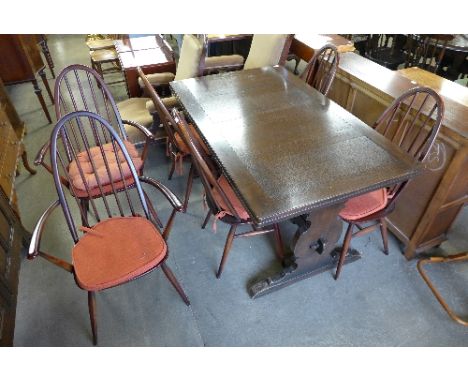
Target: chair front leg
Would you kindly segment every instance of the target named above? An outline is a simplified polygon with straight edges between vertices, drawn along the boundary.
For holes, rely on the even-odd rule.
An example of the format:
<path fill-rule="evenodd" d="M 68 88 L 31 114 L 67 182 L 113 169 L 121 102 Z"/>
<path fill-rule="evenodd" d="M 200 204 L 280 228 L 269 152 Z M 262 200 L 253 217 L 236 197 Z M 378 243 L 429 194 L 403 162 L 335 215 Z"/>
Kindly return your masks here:
<path fill-rule="evenodd" d="M 385 256 L 389 254 L 388 245 L 388 235 L 387 224 L 385 218 L 381 218 L 380 221 L 380 227 L 383 243 Z"/>
<path fill-rule="evenodd" d="M 184 291 L 171 270 L 165 263 L 165 261 L 161 262 L 161 267 L 164 273 L 173 286 L 179 294 L 180 296 L 187 306 L 190 306 L 190 302 Z"/>
<path fill-rule="evenodd" d="M 96 301 L 95 292 L 88 291 L 88 303 L 89 313 L 93 338 L 93 345 L 97 345 L 98 338 L 97 335 L 97 328 L 96 307 Z"/>
<path fill-rule="evenodd" d="M 349 223 L 346 233 L 343 245 L 338 264 L 334 278 L 337 280 L 339 276 L 347 253 L 349 248 L 350 242 L 352 237 L 353 225 L 352 223 Z"/>
<path fill-rule="evenodd" d="M 190 196 L 193 183 L 194 172 L 195 170 L 193 163 L 192 163 L 190 167 L 190 169 L 187 181 L 185 197 L 183 207 L 183 212 L 185 213 L 187 210 L 187 208 Z"/>
<path fill-rule="evenodd" d="M 229 254 L 232 244 L 237 226 L 237 224 L 233 224 L 230 229 L 227 237 L 224 249 L 222 258 L 217 272 L 216 277 L 219 279 L 223 270 Z"/>

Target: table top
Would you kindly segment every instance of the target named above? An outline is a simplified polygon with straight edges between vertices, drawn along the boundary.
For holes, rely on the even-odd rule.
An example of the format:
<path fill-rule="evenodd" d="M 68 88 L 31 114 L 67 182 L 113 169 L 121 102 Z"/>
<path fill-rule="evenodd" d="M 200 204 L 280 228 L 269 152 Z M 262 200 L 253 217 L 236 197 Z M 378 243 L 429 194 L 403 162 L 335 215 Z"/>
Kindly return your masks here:
<path fill-rule="evenodd" d="M 450 99 L 468 108 L 468 87 L 459 84 L 439 76 L 433 73 L 417 67 L 408 67 L 410 68 L 399 69 L 398 73 L 411 80 L 412 84 L 420 86 L 427 86 L 438 92 L 442 96 Z"/>
<path fill-rule="evenodd" d="M 229 182 L 249 213 L 256 225 L 261 226 L 288 219 L 321 207 L 342 202 L 351 197 L 410 178 L 420 170 L 413 160 L 396 146 L 341 107 L 281 67 L 266 68 L 232 72 L 173 82 L 169 85 L 217 160 Z"/>
<path fill-rule="evenodd" d="M 157 35 L 143 35 L 141 36 L 127 36 L 120 40 L 115 40 L 114 43 L 117 52 L 119 53 L 143 50 L 152 49 L 160 49 L 163 47 L 166 49 L 170 49 L 161 36 Z"/>
<path fill-rule="evenodd" d="M 163 49 L 147 49 L 145 50 L 141 50 L 130 52 L 123 52 L 118 54 L 123 70 L 139 67 L 163 65 L 174 61 L 173 60 L 172 57 L 167 54 Z"/>
<path fill-rule="evenodd" d="M 417 86 L 412 80 L 401 74 L 397 71 L 393 71 L 353 52 L 341 55 L 338 71 L 344 75 L 353 77 L 355 81 L 360 81 L 388 96 L 393 100 L 398 97 L 406 91 Z M 461 102 L 453 100 L 455 95 L 452 91 L 450 97 L 447 95 L 448 90 L 441 93 L 445 106 L 444 118 L 442 124 L 446 127 L 465 138 L 468 138 L 468 126 L 465 121 L 468 120 L 468 108 Z"/>

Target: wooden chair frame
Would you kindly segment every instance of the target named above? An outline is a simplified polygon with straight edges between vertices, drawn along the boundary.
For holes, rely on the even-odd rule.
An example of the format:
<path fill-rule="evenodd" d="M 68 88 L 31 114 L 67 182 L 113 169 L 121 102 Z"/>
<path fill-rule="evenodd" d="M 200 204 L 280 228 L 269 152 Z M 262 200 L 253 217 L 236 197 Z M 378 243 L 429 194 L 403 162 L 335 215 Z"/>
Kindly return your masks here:
<path fill-rule="evenodd" d="M 383 113 L 374 124 L 373 128 L 415 158 L 418 162 L 422 162 L 426 159 L 440 129 L 444 113 L 444 104 L 442 98 L 432 89 L 425 87 L 417 87 L 407 91 L 395 100 Z M 388 240 L 387 225 L 385 217 L 394 210 L 396 200 L 409 182 L 405 181 L 385 189 L 389 201 L 383 209 L 361 219 L 351 220 L 342 219 L 348 224 L 343 245 L 335 274 L 335 280 L 339 277 L 352 237 L 365 235 L 380 227 L 384 248 L 384 253 L 388 256 Z M 365 227 L 361 224 L 376 220 L 378 223 Z M 353 234 L 353 227 L 359 228 L 357 232 Z"/>
<path fill-rule="evenodd" d="M 446 311 L 450 318 L 459 324 L 464 326 L 468 326 L 468 320 L 463 319 L 452 310 L 432 282 L 426 273 L 423 267 L 427 264 L 444 263 L 450 263 L 468 260 L 468 252 L 463 252 L 458 254 L 445 257 L 431 257 L 419 260 L 417 264 L 417 268 L 421 276 L 445 311 Z"/>
<path fill-rule="evenodd" d="M 280 232 L 279 225 L 275 224 L 270 228 L 261 229 L 254 226 L 250 217 L 244 220 L 239 215 L 228 197 L 219 184 L 213 171 L 217 167 L 212 163 L 209 164 L 208 159 L 202 155 L 196 143 L 196 139 L 192 134 L 185 119 L 182 114 L 174 108 L 172 111 L 172 115 L 176 123 L 175 127 L 179 132 L 185 141 L 191 152 L 192 163 L 200 177 L 205 190 L 206 200 L 209 210 L 201 228 L 205 228 L 211 215 L 225 223 L 231 225 L 225 244 L 222 257 L 216 274 L 216 278 L 220 278 L 226 263 L 234 238 L 255 236 L 268 233 L 274 233 L 276 250 L 276 254 L 281 261 L 284 257 L 283 250 L 283 245 Z M 252 230 L 241 233 L 236 233 L 236 228 L 241 225 L 252 225 Z M 217 201 L 213 194 L 213 188 L 219 194 L 228 210 L 226 211 Z"/>
<path fill-rule="evenodd" d="M 109 123 L 99 115 L 85 111 L 81 111 L 68 114 L 59 120 L 52 133 L 50 154 L 54 180 L 58 196 L 58 200 L 51 204 L 40 218 L 33 232 L 28 254 L 30 260 L 40 256 L 52 263 L 71 273 L 76 277 L 74 265 L 40 250 L 40 244 L 43 231 L 48 219 L 57 206 L 61 206 L 69 229 L 75 244 L 79 242 L 80 238 L 65 194 L 63 176 L 68 177 L 68 184 L 72 183 L 67 174 L 67 161 L 75 160 L 78 165 L 82 179 L 84 180 L 83 172 L 77 160 L 77 140 L 79 139 L 84 147 L 94 169 L 95 166 L 90 151 L 91 147 L 100 147 L 110 181 L 112 192 L 103 192 L 104 185 L 96 173 L 96 178 L 101 194 L 100 199 L 105 208 L 105 212 L 101 216 L 94 200 L 90 198 L 90 204 L 93 211 L 93 217 L 99 222 L 118 216 L 127 216 L 124 207 L 128 206 L 131 211 L 131 216 L 141 216 L 129 194 L 130 187 L 125 184 L 125 178 L 122 172 L 122 166 L 126 165 L 130 170 L 139 203 L 145 217 L 159 230 L 148 205 L 146 196 L 140 182 L 145 182 L 157 188 L 166 198 L 174 209 L 162 234 L 163 239 L 167 241 L 176 212 L 182 210 L 182 205 L 176 196 L 166 187 L 154 179 L 139 176 L 123 142 Z M 107 137 L 108 141 L 114 146 L 116 160 L 120 153 L 125 157 L 122 164 L 117 160 L 119 171 L 124 184 L 123 190 L 119 191 L 110 171 L 108 159 L 103 150 L 103 137 Z M 165 263 L 169 254 L 167 252 L 165 258 L 148 271 L 133 278 L 127 282 L 145 275 L 160 266 L 166 276 L 186 304 L 190 304 L 183 290 L 171 270 Z M 88 291 L 88 303 L 94 344 L 97 345 L 97 328 L 95 291 Z M 77 203 L 84 227 L 92 228 L 88 221 L 87 213 L 76 193 L 72 191 L 72 196 Z M 115 200 L 118 210 L 117 214 L 109 207 L 110 202 Z M 88 132 L 81 119 L 86 119 L 90 122 Z M 119 198 L 119 193 L 124 193 L 126 198 Z M 89 190 L 86 180 L 84 182 L 88 194 Z M 90 142 L 94 137 L 95 145 Z M 60 143 L 62 150 L 58 149 Z"/>
<path fill-rule="evenodd" d="M 339 54 L 335 45 L 327 44 L 317 51 L 307 65 L 300 77 L 302 79 L 310 85 L 326 96 L 334 80 L 339 63 Z"/>
<path fill-rule="evenodd" d="M 407 47 L 407 51 L 405 64 L 405 68 L 416 66 L 430 72 L 436 73 L 440 70 L 440 65 L 444 56 L 447 44 L 455 36 L 451 35 L 435 35 L 431 34 L 425 35 L 413 35 L 415 34 L 409 36 Z"/>

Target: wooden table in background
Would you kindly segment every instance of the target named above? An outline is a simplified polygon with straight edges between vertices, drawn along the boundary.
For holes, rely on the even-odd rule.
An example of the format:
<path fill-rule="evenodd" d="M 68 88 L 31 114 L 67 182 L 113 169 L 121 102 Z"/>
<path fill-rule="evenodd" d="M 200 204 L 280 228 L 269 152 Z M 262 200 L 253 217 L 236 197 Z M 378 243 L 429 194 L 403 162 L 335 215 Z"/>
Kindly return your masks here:
<path fill-rule="evenodd" d="M 176 73 L 176 65 L 173 51 L 160 35 L 147 36 L 129 37 L 114 42 L 121 66 L 125 76 L 127 86 L 127 90 L 129 97 L 139 97 L 142 91 L 138 83 L 138 78 L 137 67 L 141 67 L 145 74 L 168 72 Z"/>
<path fill-rule="evenodd" d="M 250 288 L 251 297 L 260 296 L 336 266 L 336 256 L 331 256 L 342 231 L 342 223 L 338 215 L 345 201 L 352 197 L 412 178 L 419 170 L 414 159 L 388 140 L 283 67 L 266 68 L 238 71 L 172 82 L 170 87 L 213 154 L 226 177 L 257 227 L 262 227 L 288 220 L 299 227 L 290 247 L 294 253 L 283 261 L 283 271 L 267 279 L 254 283 Z M 348 255 L 348 261 L 353 261 L 360 256 Z"/>
<path fill-rule="evenodd" d="M 290 53 L 295 55 L 301 59 L 308 62 L 313 56 L 315 51 L 327 44 L 331 44 L 335 45 L 340 53 L 351 52 L 355 50 L 353 43 L 340 35 L 332 34 L 296 34 L 292 42 L 290 49 Z"/>
<path fill-rule="evenodd" d="M 394 212 L 388 216 L 389 229 L 397 236 L 404 245 L 405 256 L 409 259 L 422 252 L 440 244 L 446 239 L 452 224 L 468 199 L 468 107 L 467 103 L 468 89 L 420 69 L 406 69 L 402 71 L 392 71 L 369 60 L 355 53 L 348 53 L 341 56 L 339 67 L 328 96 L 369 125 L 373 124 L 390 103 L 404 92 L 418 85 L 428 86 L 439 92 L 445 103 L 445 113 L 441 129 L 433 147 L 425 163 L 428 170 L 411 182 L 400 196 Z"/>

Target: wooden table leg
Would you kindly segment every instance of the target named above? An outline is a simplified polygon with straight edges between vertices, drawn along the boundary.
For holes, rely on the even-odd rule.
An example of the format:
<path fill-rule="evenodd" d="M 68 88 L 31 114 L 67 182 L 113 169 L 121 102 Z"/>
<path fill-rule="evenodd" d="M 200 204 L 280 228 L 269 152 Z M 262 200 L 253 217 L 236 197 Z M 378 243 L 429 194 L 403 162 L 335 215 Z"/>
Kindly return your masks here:
<path fill-rule="evenodd" d="M 34 89 L 34 90 L 38 98 L 44 112 L 45 113 L 49 123 L 52 123 L 52 120 L 49 112 L 45 103 L 44 99 L 42 95 L 42 91 L 38 85 L 37 79 L 32 81 Z"/>
<path fill-rule="evenodd" d="M 292 242 L 292 246 L 293 254 L 285 258 L 283 262 L 283 270 L 277 274 L 268 278 L 254 283 L 249 289 L 249 293 L 252 298 L 256 298 L 317 274 L 336 267 L 340 252 L 334 249 L 341 235 L 342 229 L 342 222 L 338 214 L 344 205 L 340 204 L 312 211 L 309 215 L 303 215 L 291 220 L 298 228 Z M 346 257 L 345 264 L 360 259 L 360 255 L 355 251 L 350 251 Z"/>
<path fill-rule="evenodd" d="M 45 68 L 39 71 L 40 78 L 41 77 L 45 87 L 51 100 L 52 104 L 54 104 L 54 98 L 49 85 L 45 72 Z"/>

